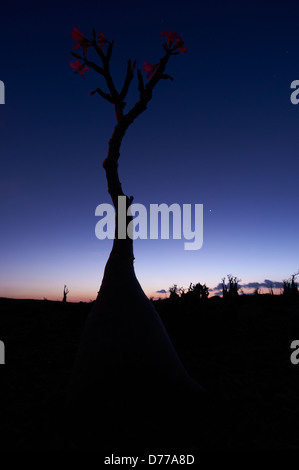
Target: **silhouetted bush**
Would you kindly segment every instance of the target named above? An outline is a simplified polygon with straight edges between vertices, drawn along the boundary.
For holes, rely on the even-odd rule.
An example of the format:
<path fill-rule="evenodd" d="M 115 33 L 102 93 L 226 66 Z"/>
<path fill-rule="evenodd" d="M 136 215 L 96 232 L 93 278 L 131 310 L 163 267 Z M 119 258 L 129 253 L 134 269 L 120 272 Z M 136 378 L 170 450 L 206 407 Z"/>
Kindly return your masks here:
<path fill-rule="evenodd" d="M 239 285 L 237 284 L 241 281 L 240 280 L 230 274 L 228 276 L 228 285 L 226 284 L 226 280 L 225 276 L 222 280 L 223 299 L 224 298 L 233 298 L 238 296 Z"/>
<path fill-rule="evenodd" d="M 190 283 L 187 293 L 184 293 L 183 296 L 186 297 L 196 300 L 207 299 L 209 295 L 209 291 L 208 287 L 204 284 L 199 283 L 195 284 Z"/>
<path fill-rule="evenodd" d="M 298 295 L 299 294 L 297 281 L 296 283 L 295 280 L 296 277 L 299 273 L 297 273 L 292 275 L 290 280 L 284 280 L 283 283 L 283 295 L 293 297 Z"/>

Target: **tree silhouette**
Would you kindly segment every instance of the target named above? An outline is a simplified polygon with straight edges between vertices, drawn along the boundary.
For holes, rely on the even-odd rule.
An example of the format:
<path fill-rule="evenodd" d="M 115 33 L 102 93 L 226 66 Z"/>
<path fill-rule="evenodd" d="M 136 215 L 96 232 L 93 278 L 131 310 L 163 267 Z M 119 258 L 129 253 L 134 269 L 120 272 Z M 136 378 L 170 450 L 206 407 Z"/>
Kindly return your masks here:
<path fill-rule="evenodd" d="M 179 299 L 180 295 L 182 295 L 184 293 L 184 289 L 182 287 L 180 288 L 176 285 L 178 284 L 175 284 L 169 288 L 169 292 L 170 294 L 169 299 L 171 300 L 175 300 Z"/>
<path fill-rule="evenodd" d="M 155 65 L 144 62 L 143 69 L 147 74 L 147 83 L 145 84 L 141 70 L 137 70 L 139 98 L 133 107 L 125 112 L 126 105 L 125 100 L 133 78 L 136 64 L 129 60 L 122 88 L 118 91 L 110 73 L 110 63 L 114 42 L 107 40 L 101 31 L 97 39 L 94 29 L 92 39 L 87 39 L 75 28 L 71 35 L 76 40 L 74 48 L 83 50 L 83 55 L 72 52 L 77 61 L 69 65 L 83 76 L 88 69 L 92 69 L 104 79 L 107 89 L 97 88 L 90 95 L 98 94 L 114 106 L 116 118 L 116 124 L 109 142 L 107 158 L 103 162 L 108 188 L 116 213 L 116 229 L 112 250 L 105 268 L 103 280 L 96 300 L 86 323 L 72 377 L 70 392 L 70 402 L 76 409 L 80 406 L 84 414 L 88 403 L 92 413 L 103 411 L 103 401 L 99 400 L 99 396 L 105 397 L 105 406 L 112 399 L 114 412 L 116 404 L 122 403 L 122 410 L 129 404 L 136 410 L 144 396 L 152 395 L 147 405 L 148 420 L 155 420 L 152 413 L 160 401 L 169 402 L 169 395 L 176 390 L 184 390 L 197 391 L 202 390 L 187 374 L 152 303 L 145 295 L 135 275 L 134 269 L 133 240 L 126 234 L 119 237 L 117 222 L 119 214 L 118 196 L 126 196 L 125 218 L 127 227 L 132 220 L 129 209 L 133 199 L 124 194 L 118 172 L 118 164 L 121 144 L 126 131 L 136 118 L 145 111 L 152 98 L 154 89 L 161 80 L 172 79 L 164 70 L 171 56 L 187 51 L 183 40 L 179 34 L 168 31 L 159 34 L 166 37 L 167 41 L 163 43 L 164 55 Z M 86 58 L 87 49 L 93 49 L 98 56 L 100 64 Z M 156 412 L 156 420 L 162 419 Z M 159 399 L 155 398 L 159 389 Z M 143 414 L 147 411 L 143 408 Z"/>
<path fill-rule="evenodd" d="M 64 285 L 63 298 L 62 302 L 65 303 L 67 302 L 67 295 L 69 292 L 69 290 L 66 285 Z"/>
<path fill-rule="evenodd" d="M 295 280 L 298 275 L 299 275 L 299 270 L 298 272 L 293 274 L 289 280 L 284 280 L 283 283 L 283 295 L 290 296 L 292 297 L 295 296 L 299 295 L 298 286 L 297 282 Z"/>
<path fill-rule="evenodd" d="M 239 285 L 237 284 L 241 281 L 238 278 L 230 274 L 226 277 L 228 277 L 228 285 L 226 284 L 226 280 L 225 276 L 222 280 L 223 299 L 224 298 L 230 298 L 237 297 L 238 295 Z"/>
<path fill-rule="evenodd" d="M 209 295 L 208 287 L 204 283 L 203 285 L 200 283 L 194 284 L 190 283 L 187 294 L 189 297 L 198 300 L 203 299 L 207 299 Z"/>

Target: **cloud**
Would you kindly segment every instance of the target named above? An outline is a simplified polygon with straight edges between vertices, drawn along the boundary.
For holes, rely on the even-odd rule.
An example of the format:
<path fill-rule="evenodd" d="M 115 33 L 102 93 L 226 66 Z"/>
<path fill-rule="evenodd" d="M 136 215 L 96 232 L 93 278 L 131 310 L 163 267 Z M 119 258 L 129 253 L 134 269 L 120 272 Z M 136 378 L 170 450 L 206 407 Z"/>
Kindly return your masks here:
<path fill-rule="evenodd" d="M 244 284 L 238 284 L 239 288 L 251 289 L 268 288 L 279 288 L 279 289 L 283 288 L 283 282 L 278 281 L 274 281 L 267 279 L 266 279 L 262 282 L 251 282 Z M 222 293 L 222 283 L 220 283 L 215 287 L 209 290 L 212 292 L 218 293 Z"/>
<path fill-rule="evenodd" d="M 213 294 L 218 295 L 222 295 L 223 293 L 222 289 L 220 290 L 213 289 Z"/>
<path fill-rule="evenodd" d="M 156 292 L 156 293 L 165 294 L 168 292 L 164 289 L 162 289 L 157 291 Z"/>
<path fill-rule="evenodd" d="M 211 291 L 217 291 L 221 290 L 222 293 L 222 283 L 219 283 L 216 287 L 208 289 Z"/>
<path fill-rule="evenodd" d="M 267 279 L 266 279 L 261 283 L 257 282 L 253 282 L 241 285 L 242 288 L 255 288 L 253 289 L 260 288 L 271 288 L 269 287 L 276 288 L 283 288 L 283 283 L 278 281 L 274 281 Z"/>
<path fill-rule="evenodd" d="M 253 282 L 246 284 L 242 285 L 242 287 L 258 289 L 258 288 L 262 287 L 261 283 L 257 282 Z"/>

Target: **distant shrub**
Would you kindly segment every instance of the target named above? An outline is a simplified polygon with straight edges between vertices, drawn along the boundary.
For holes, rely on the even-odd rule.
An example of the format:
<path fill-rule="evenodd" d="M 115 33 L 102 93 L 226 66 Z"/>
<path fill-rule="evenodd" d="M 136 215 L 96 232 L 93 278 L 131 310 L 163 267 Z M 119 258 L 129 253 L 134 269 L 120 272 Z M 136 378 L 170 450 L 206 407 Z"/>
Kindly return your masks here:
<path fill-rule="evenodd" d="M 231 298 L 239 296 L 238 295 L 238 291 L 240 287 L 238 284 L 241 280 L 236 277 L 230 274 L 226 277 L 228 277 L 228 284 L 226 284 L 226 280 L 225 276 L 222 280 L 223 299 L 228 297 Z"/>
<path fill-rule="evenodd" d="M 203 299 L 207 299 L 209 295 L 209 288 L 204 284 L 199 283 L 195 284 L 191 283 L 190 284 L 187 290 L 182 287 L 179 287 L 175 284 L 169 288 L 170 295 L 169 300 L 176 301 L 180 299 L 184 302 L 187 301 L 193 303 L 195 303 Z"/>
<path fill-rule="evenodd" d="M 282 294 L 286 296 L 297 296 L 299 293 L 298 289 L 298 285 L 295 279 L 299 272 L 294 274 L 293 274 L 289 280 L 284 280 L 283 283 L 283 290 Z"/>
<path fill-rule="evenodd" d="M 175 284 L 169 288 L 169 292 L 170 294 L 169 298 L 172 300 L 176 300 L 179 299 L 180 295 L 178 294 L 181 293 L 182 288 L 178 288 L 177 284 Z"/>
<path fill-rule="evenodd" d="M 200 299 L 207 299 L 209 295 L 209 290 L 205 283 L 203 285 L 200 283 L 194 284 L 190 283 L 187 293 L 185 295 L 190 297 L 188 298 L 191 298 L 199 300 Z"/>

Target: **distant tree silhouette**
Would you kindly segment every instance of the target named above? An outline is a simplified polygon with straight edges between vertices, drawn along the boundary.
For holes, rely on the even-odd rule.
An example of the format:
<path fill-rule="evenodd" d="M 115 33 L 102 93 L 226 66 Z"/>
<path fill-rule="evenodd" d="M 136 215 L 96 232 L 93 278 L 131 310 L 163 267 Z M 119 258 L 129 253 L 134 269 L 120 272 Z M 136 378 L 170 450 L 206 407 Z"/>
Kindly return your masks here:
<path fill-rule="evenodd" d="M 179 299 L 180 295 L 184 292 L 184 289 L 182 287 L 180 288 L 176 285 L 178 284 L 175 284 L 169 288 L 169 292 L 170 294 L 169 299 L 171 300 L 175 300 Z"/>
<path fill-rule="evenodd" d="M 190 284 L 187 290 L 182 287 L 179 288 L 177 284 L 175 284 L 168 289 L 170 294 L 169 299 L 176 302 L 179 298 L 182 302 L 188 301 L 188 303 L 196 304 L 200 300 L 208 298 L 209 294 L 209 288 L 204 284 L 197 283 L 197 284 L 190 283 Z"/>
<path fill-rule="evenodd" d="M 200 300 L 198 299 L 207 299 L 209 295 L 209 290 L 205 283 L 203 285 L 199 283 L 195 284 L 190 283 L 188 290 L 189 291 L 185 294 L 194 299 Z"/>
<path fill-rule="evenodd" d="M 270 295 L 274 295 L 273 287 L 273 283 L 270 284 L 268 290 L 269 288 L 269 293 Z"/>
<path fill-rule="evenodd" d="M 65 303 L 67 302 L 67 296 L 69 292 L 69 290 L 65 284 L 64 286 L 63 294 L 63 298 L 62 302 Z"/>
<path fill-rule="evenodd" d="M 135 408 L 145 394 L 150 394 L 152 403 L 158 408 L 158 402 L 167 403 L 170 395 L 176 390 L 202 390 L 189 376 L 184 368 L 152 303 L 146 296 L 137 280 L 134 269 L 133 241 L 127 233 L 118 238 L 118 218 L 121 210 L 126 222 L 126 228 L 132 221 L 130 210 L 133 198 L 124 194 L 118 172 L 118 163 L 123 137 L 136 118 L 144 112 L 152 98 L 154 89 L 161 80 L 172 79 L 164 70 L 171 56 L 187 51 L 183 40 L 179 34 L 168 31 L 159 34 L 166 37 L 167 41 L 163 43 L 164 55 L 155 65 L 144 62 L 143 69 L 147 74 L 148 83 L 145 83 L 140 68 L 137 72 L 139 99 L 127 112 L 125 99 L 134 76 L 136 62 L 129 60 L 122 88 L 118 92 L 110 72 L 110 63 L 114 42 L 106 39 L 101 31 L 97 39 L 94 29 L 92 39 L 85 38 L 82 33 L 75 28 L 71 35 L 76 40 L 74 48 L 83 50 L 83 55 L 70 52 L 78 61 L 69 65 L 83 76 L 88 69 L 92 69 L 100 75 L 106 83 L 107 91 L 97 88 L 89 94 L 97 94 L 114 106 L 116 117 L 116 124 L 109 143 L 107 157 L 103 162 L 108 188 L 116 213 L 116 230 L 112 250 L 105 268 L 103 280 L 96 300 L 86 323 L 72 377 L 70 399 L 74 408 L 90 405 L 92 412 L 103 410 L 103 402 L 97 397 L 106 393 L 107 402 L 115 395 L 114 405 L 120 401 L 119 384 L 125 385 L 121 391 L 121 400 L 127 400 Z M 86 55 L 89 48 L 98 55 L 99 63 L 93 62 Z M 121 196 L 125 197 L 126 204 L 124 209 L 119 209 L 117 199 Z M 159 400 L 153 400 L 159 389 Z M 165 400 L 161 397 L 164 389 Z M 156 414 L 156 419 L 162 418 Z M 142 414 L 147 411 L 143 409 Z"/>
<path fill-rule="evenodd" d="M 299 295 L 298 286 L 297 282 L 295 280 L 298 275 L 299 275 L 299 270 L 297 273 L 293 274 L 289 280 L 284 280 L 283 283 L 283 295 L 288 296 L 295 296 Z"/>
<path fill-rule="evenodd" d="M 224 298 L 232 298 L 238 296 L 239 285 L 238 284 L 241 280 L 229 274 L 227 277 L 228 277 L 228 285 L 226 284 L 226 280 L 225 276 L 222 280 L 223 299 Z"/>

